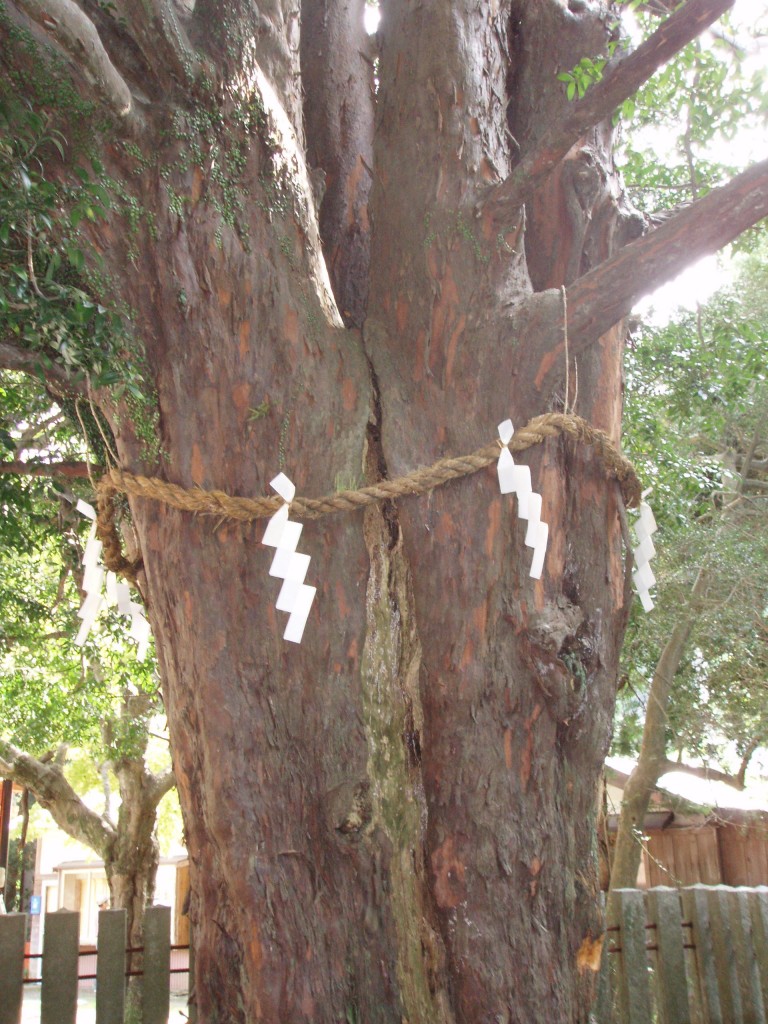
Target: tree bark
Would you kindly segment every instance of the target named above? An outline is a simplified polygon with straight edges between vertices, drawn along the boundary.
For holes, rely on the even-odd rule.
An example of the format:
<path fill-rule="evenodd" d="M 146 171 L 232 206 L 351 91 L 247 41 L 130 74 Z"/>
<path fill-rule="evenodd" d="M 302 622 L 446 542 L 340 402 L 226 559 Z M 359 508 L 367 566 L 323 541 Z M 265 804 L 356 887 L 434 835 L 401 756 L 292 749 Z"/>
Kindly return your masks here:
<path fill-rule="evenodd" d="M 526 453 L 551 536 L 544 577 L 533 582 L 516 507 L 488 472 L 369 512 L 312 521 L 298 547 L 312 557 L 307 581 L 319 590 L 301 646 L 286 643 L 261 524 L 215 523 L 146 499 L 130 500 L 142 554 L 190 858 L 199 1014 L 206 1024 L 364 1021 L 368 1024 L 586 1021 L 603 939 L 594 848 L 598 780 L 610 737 L 618 654 L 627 615 L 617 491 L 590 450 L 552 441 Z M 141 447 L 139 423 L 106 393 L 97 396 L 114 431 L 121 467 L 186 486 L 260 496 L 280 469 L 308 496 L 406 472 L 444 456 L 474 451 L 508 415 L 520 426 L 535 414 L 574 405 L 576 388 L 566 390 L 564 286 L 572 286 L 638 232 L 612 168 L 610 124 L 591 125 L 550 168 L 527 203 L 486 201 L 567 107 L 557 72 L 604 50 L 608 37 L 601 4 L 511 0 L 391 1 L 382 7 L 373 119 L 369 64 L 358 55 L 361 4 L 346 0 L 307 4 L 303 41 L 299 0 L 199 2 L 177 15 L 176 64 L 192 81 L 184 88 L 162 61 L 140 82 L 135 71 L 152 48 L 142 7 L 127 4 L 121 29 L 137 42 L 133 56 L 114 22 L 100 32 L 142 106 L 129 145 L 104 145 L 103 162 L 148 218 L 86 225 L 142 340 L 159 410 L 161 461 Z M 622 311 L 579 333 L 578 413 L 618 438 L 621 404 Z M 327 174 L 319 224 L 308 162 Z"/>

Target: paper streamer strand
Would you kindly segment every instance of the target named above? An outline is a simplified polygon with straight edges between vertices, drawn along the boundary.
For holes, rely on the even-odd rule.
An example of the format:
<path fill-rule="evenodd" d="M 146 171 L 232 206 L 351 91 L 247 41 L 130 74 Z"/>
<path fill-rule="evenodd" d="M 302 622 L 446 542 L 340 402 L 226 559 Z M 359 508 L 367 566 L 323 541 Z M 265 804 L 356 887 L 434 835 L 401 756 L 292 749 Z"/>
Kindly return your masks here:
<path fill-rule="evenodd" d="M 295 494 L 295 486 L 283 472 L 271 481 L 270 486 L 282 497 L 285 502 L 270 519 L 261 542 L 266 545 L 277 549 L 268 574 L 284 581 L 276 602 L 276 610 L 290 613 L 283 639 L 300 644 L 309 613 L 316 594 L 316 587 L 305 585 L 304 580 L 309 566 L 310 556 L 295 551 L 303 528 L 301 524 L 289 519 L 290 506 Z"/>
<path fill-rule="evenodd" d="M 119 491 L 142 498 L 160 501 L 180 510 L 246 522 L 273 516 L 283 501 L 278 497 L 256 498 L 234 497 L 217 490 L 188 489 L 159 479 L 135 475 L 118 469 L 112 469 L 97 484 L 98 511 L 96 532 L 103 545 L 102 557 L 107 567 L 133 581 L 141 565 L 124 559 L 114 519 L 114 500 Z M 291 514 L 300 519 L 311 519 L 340 511 L 354 511 L 374 503 L 425 493 L 452 480 L 472 474 L 496 462 L 500 451 L 500 442 L 496 440 L 470 455 L 440 460 L 432 465 L 391 481 L 387 480 L 353 491 L 343 491 L 317 500 L 298 496 L 291 501 Z M 510 452 L 521 452 L 552 437 L 563 436 L 576 442 L 591 446 L 610 476 L 618 480 L 626 507 L 633 508 L 640 504 L 641 485 L 632 465 L 619 451 L 607 435 L 581 418 L 570 414 L 549 413 L 535 418 L 514 434 L 508 446 Z"/>
<path fill-rule="evenodd" d="M 514 493 L 517 497 L 518 517 L 528 522 L 525 541 L 526 546 L 533 547 L 533 559 L 529 575 L 536 580 L 541 578 L 548 540 L 548 523 L 541 521 L 542 496 L 532 489 L 530 468 L 526 465 L 515 464 L 509 449 L 514 433 L 514 428 L 511 420 L 507 419 L 498 428 L 501 447 L 497 467 L 500 490 L 502 494 Z"/>
<path fill-rule="evenodd" d="M 83 575 L 82 588 L 85 598 L 77 614 L 82 622 L 74 641 L 75 646 L 83 646 L 102 609 L 109 606 L 116 606 L 119 613 L 131 618 L 130 637 L 138 644 L 137 657 L 140 662 L 145 660 L 152 631 L 141 605 L 131 600 L 129 584 L 119 582 L 115 573 L 111 570 L 106 572 L 102 563 L 103 545 L 97 538 L 97 513 L 86 501 L 78 500 L 76 510 L 92 522 L 83 557 Z"/>

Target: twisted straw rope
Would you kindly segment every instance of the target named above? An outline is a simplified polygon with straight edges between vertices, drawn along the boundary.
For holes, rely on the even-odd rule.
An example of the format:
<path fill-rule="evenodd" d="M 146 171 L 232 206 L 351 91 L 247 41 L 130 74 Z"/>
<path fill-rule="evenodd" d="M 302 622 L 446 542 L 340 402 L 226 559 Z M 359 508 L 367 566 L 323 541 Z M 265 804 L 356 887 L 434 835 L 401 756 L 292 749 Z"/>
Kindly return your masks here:
<path fill-rule="evenodd" d="M 107 567 L 133 581 L 140 565 L 129 561 L 123 556 L 114 520 L 113 498 L 119 491 L 137 497 L 161 501 L 179 510 L 246 522 L 271 516 L 284 503 L 281 497 L 249 498 L 233 496 L 217 490 L 188 489 L 159 479 L 135 475 L 115 468 L 109 471 L 97 485 L 97 533 L 103 544 L 102 556 Z M 498 440 L 466 456 L 441 459 L 432 465 L 393 480 L 383 480 L 361 489 L 343 491 L 318 499 L 296 496 L 290 504 L 291 514 L 297 518 L 312 519 L 340 511 L 353 511 L 374 503 L 424 493 L 451 480 L 472 474 L 497 461 L 501 445 Z M 508 446 L 511 452 L 520 452 L 558 434 L 593 447 L 609 475 L 618 479 L 626 507 L 636 507 L 640 502 L 641 486 L 632 464 L 619 452 L 607 434 L 573 414 L 549 413 L 534 418 L 514 435 Z"/>

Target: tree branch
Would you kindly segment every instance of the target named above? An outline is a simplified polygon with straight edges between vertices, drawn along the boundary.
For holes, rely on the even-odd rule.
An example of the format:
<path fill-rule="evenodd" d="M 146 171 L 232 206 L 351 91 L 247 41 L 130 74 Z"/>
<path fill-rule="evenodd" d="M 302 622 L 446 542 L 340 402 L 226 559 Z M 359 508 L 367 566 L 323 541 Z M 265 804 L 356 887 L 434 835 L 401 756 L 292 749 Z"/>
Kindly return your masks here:
<path fill-rule="evenodd" d="M 686 266 L 726 245 L 768 214 L 768 159 L 755 165 L 684 209 L 648 234 L 624 247 L 612 257 L 575 281 L 567 291 L 569 347 L 572 355 L 576 355 L 594 342 L 629 312 L 638 299 L 681 272 Z"/>
<path fill-rule="evenodd" d="M 753 737 L 745 750 L 741 760 L 739 771 L 737 776 L 742 788 L 745 788 L 745 779 L 750 760 L 761 744 L 759 737 Z"/>
<path fill-rule="evenodd" d="M 162 772 L 152 776 L 151 791 L 151 799 L 153 806 L 157 806 L 162 798 L 175 786 L 175 775 L 173 769 L 169 768 Z"/>
<path fill-rule="evenodd" d="M 0 462 L 0 474 L 13 474 L 26 476 L 74 479 L 88 479 L 91 474 L 100 475 L 103 471 L 103 467 L 92 463 L 76 461 L 64 461 L 52 463 L 26 462 L 19 460 L 14 460 L 7 462 Z"/>
<path fill-rule="evenodd" d="M 569 104 L 562 120 L 548 129 L 533 145 L 533 149 L 524 155 L 511 174 L 482 201 L 484 205 L 503 206 L 504 210 L 519 206 L 531 196 L 573 146 L 594 126 L 611 116 L 616 109 L 639 89 L 657 70 L 733 5 L 734 0 L 690 0 L 677 10 L 646 40 L 634 51 L 623 56 L 608 67 L 602 79 L 589 87 L 582 98 Z"/>
<path fill-rule="evenodd" d="M 7 370 L 23 372 L 43 380 L 55 394 L 71 397 L 87 397 L 87 388 L 85 380 L 77 381 L 59 365 L 54 362 L 44 353 L 25 349 L 7 341 L 0 341 L 0 370 Z"/>
<path fill-rule="evenodd" d="M 667 759 L 661 766 L 659 777 L 669 772 L 679 772 L 708 781 L 722 782 L 738 790 L 743 790 L 745 786 L 744 780 L 741 774 L 734 775 L 706 766 L 696 766 Z"/>
<path fill-rule="evenodd" d="M 95 90 L 102 102 L 122 121 L 127 120 L 133 109 L 133 101 L 127 84 L 113 64 L 93 23 L 72 0 L 15 0 L 16 6 L 47 31 L 64 50 L 73 58 Z"/>
<path fill-rule="evenodd" d="M 7 741 L 0 739 L 0 776 L 10 779 L 32 791 L 41 806 L 50 812 L 57 825 L 73 838 L 84 843 L 105 859 L 109 848 L 115 837 L 114 830 L 107 826 L 98 815 L 87 807 L 67 781 L 60 765 L 55 762 L 47 764 L 24 752 L 19 750 Z"/>

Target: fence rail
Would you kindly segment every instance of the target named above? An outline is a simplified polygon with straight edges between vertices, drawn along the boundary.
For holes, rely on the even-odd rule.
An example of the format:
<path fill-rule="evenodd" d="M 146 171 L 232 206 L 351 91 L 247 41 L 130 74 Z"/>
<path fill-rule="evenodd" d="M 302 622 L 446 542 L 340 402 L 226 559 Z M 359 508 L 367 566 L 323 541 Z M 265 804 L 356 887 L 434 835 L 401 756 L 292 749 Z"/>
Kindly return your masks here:
<path fill-rule="evenodd" d="M 680 889 L 661 887 L 644 891 L 628 889 L 615 891 L 608 902 L 607 923 L 596 1003 L 591 1018 L 594 1024 L 768 1024 L 768 887 L 746 888 L 697 885 Z"/>
<path fill-rule="evenodd" d="M 136 977 L 141 997 L 143 1024 L 167 1024 L 170 1010 L 170 995 L 174 976 L 193 970 L 193 953 L 190 949 L 187 966 L 171 966 L 171 954 L 189 948 L 170 944 L 171 923 L 170 908 L 159 906 L 146 909 L 144 920 L 144 946 L 127 947 L 127 916 L 124 910 L 99 911 L 97 950 L 79 948 L 79 913 L 62 910 L 45 915 L 42 954 L 27 954 L 25 950 L 27 916 L 23 914 L 0 915 L 0 1024 L 17 1024 L 21 1021 L 24 984 L 40 983 L 40 1024 L 76 1024 L 78 988 L 83 982 L 96 981 L 96 1024 L 124 1024 L 127 980 Z M 189 1005 L 189 1022 L 196 1022 L 195 1006 Z M 42 971 L 33 970 L 39 963 Z"/>

